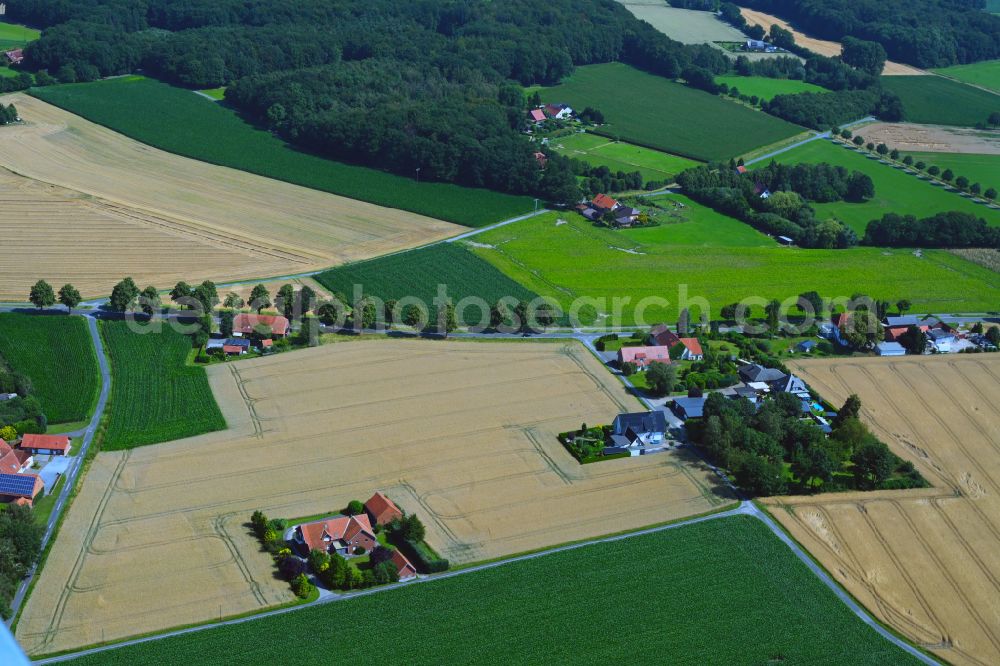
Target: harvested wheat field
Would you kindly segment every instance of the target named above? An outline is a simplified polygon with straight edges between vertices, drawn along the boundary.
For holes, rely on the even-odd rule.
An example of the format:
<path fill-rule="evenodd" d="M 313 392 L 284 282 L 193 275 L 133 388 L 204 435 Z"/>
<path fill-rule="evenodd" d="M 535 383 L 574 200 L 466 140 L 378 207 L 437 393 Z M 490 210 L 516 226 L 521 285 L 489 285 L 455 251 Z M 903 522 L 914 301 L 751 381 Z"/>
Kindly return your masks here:
<path fill-rule="evenodd" d="M 1000 155 L 1000 132 L 994 132 L 964 128 L 907 123 L 883 123 L 879 122 L 870 124 L 858 129 L 856 133 L 864 137 L 866 141 L 885 144 L 902 151 L 923 152 L 966 153 Z"/>
<path fill-rule="evenodd" d="M 273 577 L 271 558 L 262 552 L 244 524 L 257 507 L 273 517 L 294 517 L 331 511 L 380 489 L 427 524 L 427 541 L 454 563 L 460 564 L 638 527 L 707 511 L 732 500 L 708 470 L 679 452 L 580 466 L 557 441 L 557 432 L 609 421 L 621 410 L 638 411 L 639 403 L 578 343 L 495 343 L 374 340 L 341 343 L 267 358 L 209 367 L 210 381 L 231 430 L 126 452 L 98 454 L 17 627 L 17 638 L 29 653 L 40 654 L 257 609 L 292 599 L 286 583 Z"/>
<path fill-rule="evenodd" d="M 901 456 L 914 462 L 933 485 L 930 489 L 767 499 L 776 517 L 854 595 L 884 622 L 949 662 L 959 664 L 1000 664 L 1000 355 L 976 355 L 800 361 L 788 364 L 824 397 L 838 404 L 853 392 L 861 396 L 864 420 Z"/>
<path fill-rule="evenodd" d="M 130 273 L 138 283 L 168 287 L 179 279 L 228 281 L 309 271 L 419 245 L 456 234 L 461 227 L 419 215 L 349 199 L 166 153 L 135 141 L 29 96 L 11 95 L 0 97 L 2 103 L 14 103 L 25 123 L 0 128 L 0 167 L 10 171 L 0 178 L 0 234 L 18 250 L 0 256 L 0 299 L 24 300 L 29 286 L 41 277 L 58 286 L 71 280 L 86 297 L 103 296 L 123 276 Z"/>
<path fill-rule="evenodd" d="M 842 48 L 840 43 L 808 36 L 798 30 L 786 21 L 772 14 L 747 8 L 742 6 L 739 10 L 749 25 L 761 25 L 767 33 L 772 25 L 776 25 L 793 33 L 795 44 L 805 48 L 817 54 L 829 57 L 836 57 L 841 55 Z M 886 60 L 882 75 L 928 75 L 926 71 L 909 65 Z"/>

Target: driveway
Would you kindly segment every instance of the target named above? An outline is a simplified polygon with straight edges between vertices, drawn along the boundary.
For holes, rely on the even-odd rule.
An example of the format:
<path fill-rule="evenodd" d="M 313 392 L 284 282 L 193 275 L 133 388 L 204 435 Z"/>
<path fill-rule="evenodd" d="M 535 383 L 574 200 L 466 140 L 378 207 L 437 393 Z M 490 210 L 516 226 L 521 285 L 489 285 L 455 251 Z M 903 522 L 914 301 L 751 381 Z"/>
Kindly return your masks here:
<path fill-rule="evenodd" d="M 38 475 L 43 479 L 46 494 L 50 493 L 54 487 L 59 477 L 65 474 L 73 458 L 65 456 L 52 456 L 50 461 L 44 464 Z"/>

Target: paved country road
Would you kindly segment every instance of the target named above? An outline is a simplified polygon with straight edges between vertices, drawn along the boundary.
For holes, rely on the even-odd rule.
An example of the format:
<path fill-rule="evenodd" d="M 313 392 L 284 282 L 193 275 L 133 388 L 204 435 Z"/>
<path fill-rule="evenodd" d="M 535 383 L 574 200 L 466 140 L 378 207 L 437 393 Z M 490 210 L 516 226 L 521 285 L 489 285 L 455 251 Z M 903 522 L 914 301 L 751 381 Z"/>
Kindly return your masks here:
<path fill-rule="evenodd" d="M 769 159 L 803 145 L 819 139 L 827 139 L 831 136 L 829 130 L 815 135 L 759 157 L 744 162 L 748 166 Z M 869 116 L 861 119 L 841 126 L 843 128 L 849 128 L 867 122 L 874 122 L 876 118 Z"/>

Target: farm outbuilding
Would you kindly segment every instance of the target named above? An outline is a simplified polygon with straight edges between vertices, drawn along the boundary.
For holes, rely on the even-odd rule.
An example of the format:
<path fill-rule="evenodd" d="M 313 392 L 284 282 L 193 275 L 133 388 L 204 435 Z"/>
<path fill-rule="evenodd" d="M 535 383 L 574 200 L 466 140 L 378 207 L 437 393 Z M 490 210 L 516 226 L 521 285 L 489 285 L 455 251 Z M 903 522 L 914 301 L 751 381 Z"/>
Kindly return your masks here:
<path fill-rule="evenodd" d="M 25 434 L 22 438 L 20 445 L 21 449 L 35 454 L 48 455 L 67 455 L 71 448 L 71 440 L 69 436 L 65 435 L 53 435 Z"/>

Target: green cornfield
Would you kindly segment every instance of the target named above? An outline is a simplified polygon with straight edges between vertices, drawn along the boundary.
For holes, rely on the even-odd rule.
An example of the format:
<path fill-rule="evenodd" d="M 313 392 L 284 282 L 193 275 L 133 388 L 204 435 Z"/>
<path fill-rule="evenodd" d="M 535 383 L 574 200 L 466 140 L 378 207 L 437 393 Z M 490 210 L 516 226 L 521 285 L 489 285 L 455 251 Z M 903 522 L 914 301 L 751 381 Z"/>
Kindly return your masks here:
<path fill-rule="evenodd" d="M 487 262 L 480 259 L 458 244 L 442 243 L 432 246 L 335 268 L 315 276 L 316 280 L 331 291 L 341 293 L 351 302 L 355 301 L 355 285 L 361 286 L 362 294 L 386 300 L 398 300 L 408 297 L 418 298 L 430 308 L 440 285 L 445 286 L 447 295 L 456 305 L 465 297 L 479 297 L 492 306 L 500 297 L 510 296 L 519 300 L 530 301 L 538 295 L 506 276 Z M 465 310 L 464 323 L 472 325 L 480 322 L 481 309 L 471 307 Z"/>
<path fill-rule="evenodd" d="M 762 523 L 748 516 L 729 517 L 613 542 L 598 544 L 447 578 L 250 621 L 124 647 L 79 658 L 73 664 L 109 666 L 139 664 L 293 664 L 371 663 L 373 643 L 357 637 L 377 635 L 391 627 L 392 640 L 376 641 L 379 664 L 665 664 L 678 665 L 733 664 L 890 665 L 919 663 L 854 616 Z"/>
<path fill-rule="evenodd" d="M 83 317 L 59 315 L 33 315 L 17 313 L 0 314 L 0 362 L 30 378 L 34 391 L 50 424 L 77 422 L 86 419 L 94 407 L 101 383 L 97 359 L 86 321 Z"/>
<path fill-rule="evenodd" d="M 164 325 L 161 331 L 142 334 L 131 331 L 126 321 L 101 322 L 101 331 L 111 360 L 112 380 L 111 400 L 109 406 L 110 415 L 103 450 L 120 450 L 188 437 L 225 428 L 226 423 L 216 403 L 203 368 L 184 365 L 191 347 L 190 338 Z"/>
<path fill-rule="evenodd" d="M 139 76 L 130 76 L 89 83 L 32 88 L 32 95 L 139 141 L 176 154 L 368 202 L 409 211 L 472 227 L 487 225 L 530 211 L 533 204 L 531 198 L 444 183 L 423 182 L 370 168 L 342 163 L 295 150 L 270 133 L 248 124 L 229 108 L 187 90 Z"/>

